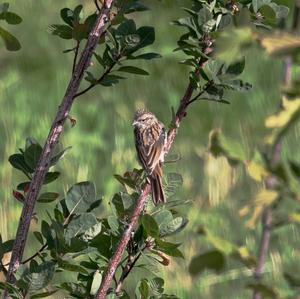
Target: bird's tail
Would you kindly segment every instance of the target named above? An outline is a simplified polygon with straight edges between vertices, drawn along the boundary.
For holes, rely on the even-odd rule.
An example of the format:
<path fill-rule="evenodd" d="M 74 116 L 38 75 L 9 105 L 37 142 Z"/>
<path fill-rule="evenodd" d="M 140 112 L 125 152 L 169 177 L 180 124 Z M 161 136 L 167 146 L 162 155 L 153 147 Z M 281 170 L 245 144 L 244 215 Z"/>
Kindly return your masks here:
<path fill-rule="evenodd" d="M 150 178 L 150 182 L 152 191 L 152 198 L 155 205 L 160 204 L 158 203 L 163 203 L 165 202 L 165 198 L 163 189 L 162 184 L 162 171 L 160 165 L 157 165 L 155 169 L 152 173 Z"/>

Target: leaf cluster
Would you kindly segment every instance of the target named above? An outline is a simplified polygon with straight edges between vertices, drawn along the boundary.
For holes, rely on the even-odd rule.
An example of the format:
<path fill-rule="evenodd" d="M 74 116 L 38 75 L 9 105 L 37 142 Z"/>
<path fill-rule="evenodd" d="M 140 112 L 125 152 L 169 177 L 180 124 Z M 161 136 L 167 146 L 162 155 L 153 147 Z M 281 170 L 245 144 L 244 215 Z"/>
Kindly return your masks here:
<path fill-rule="evenodd" d="M 245 60 L 234 61 L 231 65 L 227 65 L 222 61 L 213 58 L 211 54 L 214 50 L 214 45 L 215 39 L 222 30 L 231 25 L 235 12 L 231 7 L 220 1 L 214 1 L 210 2 L 204 1 L 194 1 L 194 5 L 190 8 L 183 8 L 190 15 L 172 22 L 172 24 L 183 27 L 187 30 L 178 40 L 178 47 L 173 51 L 182 51 L 189 57 L 180 62 L 193 68 L 190 74 L 190 82 L 197 93 L 191 102 L 198 100 L 205 100 L 216 101 L 222 103 L 230 103 L 224 97 L 224 90 L 228 90 L 246 91 L 251 88 L 251 84 L 235 78 L 243 72 L 245 64 Z"/>
<path fill-rule="evenodd" d="M 7 24 L 12 25 L 16 25 L 21 23 L 22 22 L 22 18 L 17 14 L 13 12 L 9 11 L 9 3 L 5 2 L 0 4 L 0 20 L 5 21 Z M 6 49 L 10 51 L 15 51 L 20 50 L 21 46 L 21 45 L 18 39 L 12 34 L 1 26 L 0 27 L 0 36 L 4 42 Z"/>
<path fill-rule="evenodd" d="M 31 298 L 40 298 L 49 296 L 59 290 L 63 290 L 71 296 L 78 298 L 92 298 L 100 286 L 102 276 L 126 226 L 135 204 L 138 195 L 137 191 L 143 181 L 143 171 L 135 169 L 122 175 L 115 175 L 116 179 L 122 184 L 124 190 L 114 195 L 110 203 L 112 214 L 100 218 L 96 216 L 101 207 L 102 198 L 98 195 L 94 184 L 90 181 L 77 183 L 70 188 L 66 194 L 65 198 L 59 200 L 52 209 L 47 210 L 48 219 L 40 221 L 36 216 L 41 228 L 32 233 L 41 247 L 37 253 L 25 260 L 16 273 L 16 287 L 10 284 L 8 290 L 13 298 L 23 298 L 26 294 Z M 123 261 L 119 266 L 120 278 L 129 261 L 136 260 L 131 269 L 147 269 L 161 265 L 167 267 L 173 258 L 184 258 L 179 248 L 180 243 L 174 243 L 166 239 L 180 232 L 187 224 L 187 219 L 177 213 L 173 207 L 181 203 L 171 199 L 183 183 L 180 174 L 172 173 L 167 175 L 165 188 L 172 209 L 162 206 L 154 207 L 150 198 L 145 212 L 142 216 L 131 238 L 126 250 Z M 25 148 L 18 153 L 10 156 L 9 160 L 12 166 L 20 171 L 30 180 L 42 153 L 42 149 L 35 139 L 27 138 Z M 145 298 L 177 298 L 176 296 L 166 295 L 163 288 L 164 282 L 155 272 L 152 278 L 144 278 L 138 283 L 135 296 Z M 58 283 L 52 283 L 61 271 L 74 272 L 77 276 L 75 281 L 62 281 Z M 18 191 L 14 191 L 14 196 L 21 201 L 24 201 L 30 181 L 18 184 Z M 46 192 L 39 195 L 38 202 L 45 204 L 56 200 L 59 195 L 54 192 Z M 4 242 L 0 241 L 0 258 L 12 250 L 13 240 Z M 66 148 L 52 157 L 51 162 L 51 167 L 55 165 L 65 154 L 70 148 Z M 44 185 L 58 178 L 59 174 L 54 175 L 50 170 L 44 180 Z M 129 298 L 124 288 L 121 298 Z M 111 297 L 119 295 L 112 292 Z M 0 284 L 0 288 L 4 288 L 5 284 Z"/>

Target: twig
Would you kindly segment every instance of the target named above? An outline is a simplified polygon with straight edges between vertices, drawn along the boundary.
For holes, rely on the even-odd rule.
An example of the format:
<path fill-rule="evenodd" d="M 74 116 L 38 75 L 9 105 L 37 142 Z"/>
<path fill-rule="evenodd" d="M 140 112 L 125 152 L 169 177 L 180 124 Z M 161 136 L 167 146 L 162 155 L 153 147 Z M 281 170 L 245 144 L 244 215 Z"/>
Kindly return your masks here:
<path fill-rule="evenodd" d="M 132 270 L 137 262 L 141 256 L 143 251 L 148 247 L 147 244 L 140 250 L 140 252 L 136 255 L 129 255 L 127 261 L 127 262 L 123 270 L 119 280 L 117 284 L 115 292 L 118 293 L 120 292 L 123 286 L 124 281 Z"/>
<path fill-rule="evenodd" d="M 194 102 L 198 100 L 200 96 L 204 93 L 205 90 L 204 90 L 200 92 L 188 102 L 188 106 L 189 105 Z"/>
<path fill-rule="evenodd" d="M 77 41 L 76 47 L 74 49 L 74 54 L 75 52 L 74 57 L 72 70 L 72 74 L 74 74 L 77 62 L 77 58 L 79 50 L 80 42 L 81 41 Z"/>
<path fill-rule="evenodd" d="M 271 207 L 267 207 L 264 211 L 262 217 L 262 233 L 258 255 L 258 259 L 256 267 L 254 273 L 254 277 L 257 282 L 260 282 L 262 278 L 262 273 L 263 275 L 265 261 L 266 257 L 266 253 L 268 252 L 270 238 L 272 221 L 272 212 Z M 256 289 L 254 289 L 253 294 L 253 299 L 259 299 L 262 297 L 261 296 L 260 292 Z"/>
<path fill-rule="evenodd" d="M 45 244 L 34 254 L 22 262 L 22 264 L 26 264 L 27 263 L 33 259 L 37 256 L 40 255 L 43 250 L 47 248 L 46 247 L 49 245 L 47 243 Z"/>
<path fill-rule="evenodd" d="M 141 194 L 137 200 L 133 213 L 123 234 L 119 242 L 113 255 L 110 260 L 106 271 L 103 277 L 101 284 L 95 297 L 97 299 L 105 299 L 107 292 L 113 278 L 115 272 L 119 264 L 125 249 L 139 217 L 143 210 L 145 202 L 151 190 L 151 186 L 146 181 L 142 188 Z M 168 153 L 172 145 L 177 134 L 177 130 L 182 120 L 186 115 L 187 111 L 186 111 L 193 93 L 194 89 L 193 85 L 190 82 L 181 100 L 175 116 L 172 128 L 169 129 L 167 136 L 167 141 L 164 150 L 166 155 Z M 198 69 L 194 72 L 198 76 L 201 68 L 203 68 L 207 59 L 203 58 L 200 61 Z M 203 50 L 204 54 L 211 45 L 210 43 L 209 46 L 205 46 Z"/>
<path fill-rule="evenodd" d="M 117 58 L 101 76 L 99 79 L 97 79 L 96 83 L 91 83 L 88 87 L 74 95 L 74 99 L 86 93 L 91 89 L 97 85 L 101 83 L 101 82 L 107 74 L 109 74 L 112 69 L 118 61 L 119 58 Z"/>
<path fill-rule="evenodd" d="M 50 160 L 63 128 L 65 121 L 67 118 L 73 102 L 74 98 L 84 74 L 85 69 L 89 66 L 92 54 L 104 29 L 106 23 L 109 18 L 110 9 L 114 1 L 115 0 L 105 0 L 102 8 L 97 17 L 94 27 L 90 33 L 84 50 L 76 67 L 68 86 L 54 121 L 53 122 L 38 163 L 23 207 L 12 252 L 7 278 L 7 282 L 14 284 L 15 280 L 14 273 L 20 265 L 24 250 L 31 219 L 33 213 L 36 200 L 43 183 L 45 175 L 49 168 Z M 8 292 L 5 290 L 3 298 L 9 298 Z"/>

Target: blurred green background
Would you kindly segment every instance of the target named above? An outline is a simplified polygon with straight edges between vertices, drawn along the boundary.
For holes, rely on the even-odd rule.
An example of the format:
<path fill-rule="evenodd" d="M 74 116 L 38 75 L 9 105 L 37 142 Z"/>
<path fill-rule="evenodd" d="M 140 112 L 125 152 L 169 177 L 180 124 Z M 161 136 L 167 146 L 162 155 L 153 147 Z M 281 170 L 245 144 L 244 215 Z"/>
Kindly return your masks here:
<path fill-rule="evenodd" d="M 209 132 L 215 128 L 220 128 L 225 135 L 234 139 L 245 146 L 249 160 L 265 134 L 264 118 L 278 109 L 280 101 L 280 91 L 282 79 L 282 62 L 269 57 L 256 46 L 252 46 L 246 53 L 246 66 L 242 77 L 253 85 L 252 91 L 245 93 L 228 93 L 227 98 L 232 105 L 225 105 L 203 101 L 194 103 L 181 125 L 172 152 L 181 155 L 181 160 L 174 164 L 165 166 L 165 172 L 176 171 L 182 174 L 185 185 L 176 197 L 193 200 L 188 206 L 178 209 L 190 219 L 187 229 L 177 237 L 185 256 L 185 260 L 172 259 L 171 265 L 162 269 L 168 293 L 174 293 L 181 298 L 195 299 L 200 298 L 241 299 L 250 297 L 252 292 L 243 287 L 251 278 L 251 272 L 237 262 L 229 261 L 224 274 L 219 276 L 210 271 L 192 280 L 187 271 L 188 263 L 195 254 L 206 251 L 210 246 L 195 233 L 199 225 L 206 225 L 216 234 L 240 245 L 247 245 L 252 254 L 256 254 L 261 229 L 252 231 L 245 227 L 246 218 L 240 217 L 238 210 L 250 201 L 259 185 L 245 177 L 243 167 L 231 168 L 225 159 L 211 157 L 206 151 Z M 71 114 L 78 122 L 74 128 L 67 124 L 60 142 L 60 148 L 72 145 L 72 149 L 59 164 L 58 170 L 62 172 L 62 178 L 44 189 L 59 192 L 62 198 L 68 188 L 76 182 L 90 180 L 95 181 L 98 192 L 104 196 L 103 214 L 110 212 L 107 203 L 115 192 L 122 189 L 112 174 L 122 174 L 128 169 L 139 166 L 136 159 L 131 123 L 134 111 L 143 105 L 156 114 L 167 125 L 171 118 L 171 106 L 176 107 L 188 83 L 188 68 L 178 63 L 184 56 L 172 52 L 182 31 L 170 25 L 170 21 L 185 15 L 181 9 L 188 1 L 167 0 L 161 1 L 145 1 L 152 11 L 131 15 L 139 25 L 154 25 L 156 29 L 156 42 L 148 50 L 160 53 L 163 58 L 137 64 L 150 72 L 150 77 L 132 76 L 112 88 L 98 87 L 75 101 Z M 93 10 L 93 1 L 58 1 L 10 0 L 11 9 L 23 17 L 21 25 L 8 27 L 19 39 L 22 45 L 21 51 L 15 53 L 9 52 L 1 44 L 0 51 L 0 229 L 3 240 L 14 238 L 22 205 L 12 198 L 12 190 L 25 178 L 10 166 L 7 158 L 25 144 L 25 137 L 33 137 L 43 144 L 70 77 L 72 62 L 72 54 L 62 54 L 63 50 L 75 46 L 69 41 L 64 41 L 46 32 L 49 24 L 61 23 L 58 12 L 62 8 L 84 3 L 87 11 Z M 275 232 L 272 237 L 270 254 L 266 264 L 267 279 L 279 288 L 282 298 L 294 294 L 288 287 L 281 274 L 283 269 L 300 270 L 299 232 L 295 226 L 289 225 Z M 299 143 L 300 126 L 297 126 L 284 141 L 283 156 L 300 160 Z M 37 245 L 31 236 L 28 241 L 25 257 L 35 250 Z M 45 217 L 46 204 L 37 204 L 37 212 L 40 218 Z M 127 288 L 134 289 L 136 274 L 126 284 Z M 32 228 L 41 224 L 33 221 Z"/>

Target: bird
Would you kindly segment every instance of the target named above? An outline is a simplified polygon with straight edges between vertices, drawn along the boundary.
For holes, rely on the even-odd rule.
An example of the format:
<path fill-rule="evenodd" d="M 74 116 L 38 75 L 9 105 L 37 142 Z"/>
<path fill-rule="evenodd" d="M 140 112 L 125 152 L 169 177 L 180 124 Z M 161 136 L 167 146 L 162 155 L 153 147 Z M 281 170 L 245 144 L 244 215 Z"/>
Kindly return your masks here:
<path fill-rule="evenodd" d="M 166 132 L 164 124 L 158 120 L 154 114 L 144 109 L 140 109 L 135 112 L 133 123 L 132 124 L 134 128 L 135 145 L 139 162 L 147 174 L 147 179 L 151 186 L 152 194 L 152 199 L 155 205 L 166 202 L 162 184 L 162 164 L 164 161 L 164 150 L 166 142 Z"/>

